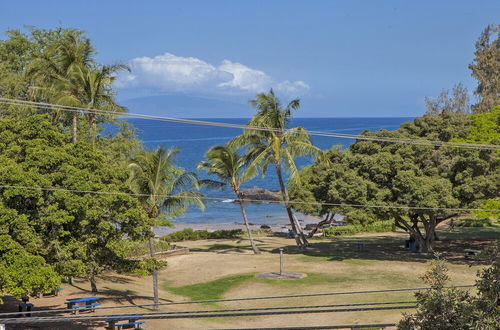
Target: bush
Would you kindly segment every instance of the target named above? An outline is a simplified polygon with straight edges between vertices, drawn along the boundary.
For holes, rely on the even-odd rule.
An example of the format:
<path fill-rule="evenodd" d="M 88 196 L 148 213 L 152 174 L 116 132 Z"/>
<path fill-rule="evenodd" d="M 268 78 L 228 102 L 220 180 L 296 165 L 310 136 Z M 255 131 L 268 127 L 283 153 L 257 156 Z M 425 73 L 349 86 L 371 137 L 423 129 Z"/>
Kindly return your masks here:
<path fill-rule="evenodd" d="M 206 230 L 198 230 L 196 231 L 190 228 L 186 228 L 186 229 L 163 236 L 161 239 L 168 242 L 172 242 L 189 241 L 195 240 L 214 239 L 228 239 L 239 238 L 243 233 L 242 229 L 228 230 L 218 230 L 213 232 L 209 232 Z"/>
<path fill-rule="evenodd" d="M 147 255 L 150 253 L 148 241 L 130 241 L 126 248 L 124 255 L 126 257 L 137 257 Z M 169 242 L 160 240 L 153 240 L 154 252 L 165 251 L 169 249 Z"/>
<path fill-rule="evenodd" d="M 326 228 L 322 231 L 324 231 L 325 236 L 329 237 L 331 236 L 350 235 L 358 233 L 369 232 L 385 232 L 393 230 L 393 221 L 380 221 L 376 222 L 364 226 L 362 225 L 355 225 L 339 226 Z"/>
<path fill-rule="evenodd" d="M 463 227 L 489 227 L 493 226 L 493 224 L 491 220 L 489 219 L 466 219 L 458 224 L 458 226 Z"/>

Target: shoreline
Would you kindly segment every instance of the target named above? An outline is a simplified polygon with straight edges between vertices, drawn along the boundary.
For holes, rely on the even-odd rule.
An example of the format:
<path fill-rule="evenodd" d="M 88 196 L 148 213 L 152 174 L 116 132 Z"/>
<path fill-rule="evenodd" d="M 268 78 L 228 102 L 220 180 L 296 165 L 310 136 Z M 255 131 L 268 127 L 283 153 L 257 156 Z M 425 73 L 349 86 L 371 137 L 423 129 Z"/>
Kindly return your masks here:
<path fill-rule="evenodd" d="M 244 231 L 247 229 L 241 220 L 241 221 L 212 223 L 188 223 L 182 222 L 174 223 L 174 227 L 160 226 L 154 228 L 155 235 L 160 236 L 166 235 L 189 228 L 196 230 L 206 230 L 210 232 L 218 230 L 231 230 L 240 229 Z M 267 223 L 262 223 L 250 222 L 250 230 L 257 230 L 261 229 L 261 226 L 269 226 L 271 231 L 287 233 L 291 227 L 288 218 L 284 217 L 276 220 L 276 223 L 271 224 Z M 303 227 L 308 224 L 315 224 L 322 220 L 322 217 L 311 216 L 300 214 L 296 214 L 299 222 Z"/>

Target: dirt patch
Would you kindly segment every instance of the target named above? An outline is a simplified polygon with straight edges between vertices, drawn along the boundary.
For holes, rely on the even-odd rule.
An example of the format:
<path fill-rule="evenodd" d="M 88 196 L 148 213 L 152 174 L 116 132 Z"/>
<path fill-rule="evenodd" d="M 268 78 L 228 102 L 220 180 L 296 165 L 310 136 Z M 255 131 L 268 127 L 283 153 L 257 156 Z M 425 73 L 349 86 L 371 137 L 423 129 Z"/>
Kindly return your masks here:
<path fill-rule="evenodd" d="M 301 279 L 307 277 L 307 274 L 303 273 L 293 272 L 281 272 L 283 273 L 275 272 L 264 272 L 266 273 L 261 273 L 256 275 L 255 277 L 260 279 L 275 280 L 292 280 Z"/>

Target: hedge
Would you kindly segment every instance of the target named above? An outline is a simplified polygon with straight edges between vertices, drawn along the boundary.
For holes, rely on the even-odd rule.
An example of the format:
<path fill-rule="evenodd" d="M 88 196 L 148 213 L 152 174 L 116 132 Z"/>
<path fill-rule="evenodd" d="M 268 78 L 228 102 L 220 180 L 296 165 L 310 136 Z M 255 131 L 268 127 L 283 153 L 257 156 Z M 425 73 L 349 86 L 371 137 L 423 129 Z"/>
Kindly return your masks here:
<path fill-rule="evenodd" d="M 175 232 L 161 237 L 162 240 L 169 242 L 191 241 L 193 240 L 216 239 L 228 239 L 239 238 L 243 233 L 242 229 L 228 230 L 219 230 L 211 232 L 204 230 L 194 230 L 190 228 L 187 228 L 180 231 Z"/>
<path fill-rule="evenodd" d="M 331 236 L 350 235 L 358 233 L 369 232 L 383 232 L 392 231 L 394 227 L 393 221 L 380 221 L 365 225 L 352 225 L 329 227 L 322 230 L 327 237 Z"/>

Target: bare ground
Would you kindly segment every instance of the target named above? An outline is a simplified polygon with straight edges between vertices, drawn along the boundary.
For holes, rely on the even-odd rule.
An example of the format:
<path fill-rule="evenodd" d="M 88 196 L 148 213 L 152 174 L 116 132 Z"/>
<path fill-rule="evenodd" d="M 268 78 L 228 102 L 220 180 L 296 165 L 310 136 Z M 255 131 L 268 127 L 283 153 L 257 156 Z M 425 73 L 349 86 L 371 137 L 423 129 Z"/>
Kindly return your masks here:
<path fill-rule="evenodd" d="M 293 246 L 293 240 L 280 237 L 257 237 L 259 248 L 264 252 L 260 255 L 253 255 L 247 239 L 182 242 L 193 251 L 189 255 L 173 256 L 168 259 L 168 267 L 160 272 L 160 282 L 167 281 L 174 287 L 210 281 L 231 275 L 275 271 L 279 270 L 279 248 L 285 248 L 285 271 L 319 274 L 331 280 L 299 285 L 245 282 L 229 290 L 224 297 L 249 297 L 311 293 L 385 289 L 423 286 L 419 278 L 425 271 L 430 258 L 406 251 L 401 247 L 406 236 L 402 233 L 384 233 L 325 239 L 314 239 L 310 248 L 303 253 Z M 401 316 L 401 310 L 332 313 L 197 319 L 147 320 L 144 329 L 196 329 L 238 327 L 274 327 L 397 322 Z M 267 300 L 228 302 L 209 305 L 176 305 L 162 306 L 161 311 L 172 311 L 208 309 L 266 307 L 304 305 L 335 304 L 361 302 L 412 300 L 412 292 L 395 292 L 389 293 L 347 295 Z M 98 285 L 102 306 L 108 306 L 152 303 L 152 278 L 109 273 L 101 276 Z M 462 248 L 474 246 L 479 248 L 488 242 L 489 236 L 470 239 L 466 241 L 445 232 L 442 241 L 437 243 L 437 250 L 442 252 L 451 262 L 449 266 L 452 284 L 473 284 L 480 265 L 473 265 L 463 258 Z M 37 309 L 48 309 L 63 308 L 65 299 L 91 295 L 89 282 L 77 279 L 74 286 L 64 285 L 63 296 L 32 299 Z M 185 301 L 189 299 L 160 289 L 161 302 Z M 108 314 L 149 312 L 149 308 L 126 308 L 98 312 Z M 2 312 L 18 310 L 14 298 L 7 298 L 6 303 L 0 306 Z M 365 242 L 364 251 L 356 251 L 353 242 Z M 83 324 L 78 328 L 94 328 L 100 324 Z"/>

